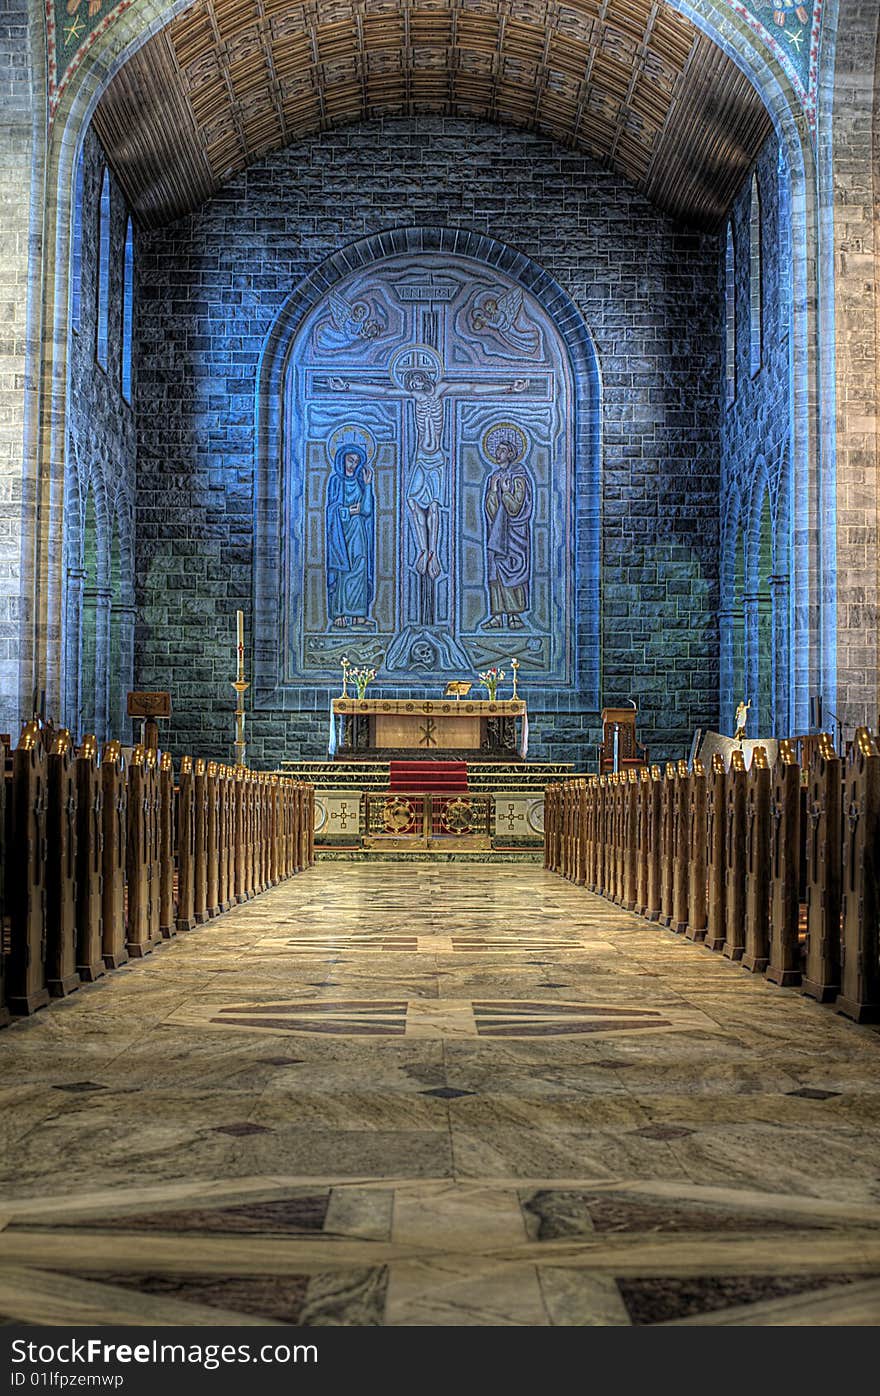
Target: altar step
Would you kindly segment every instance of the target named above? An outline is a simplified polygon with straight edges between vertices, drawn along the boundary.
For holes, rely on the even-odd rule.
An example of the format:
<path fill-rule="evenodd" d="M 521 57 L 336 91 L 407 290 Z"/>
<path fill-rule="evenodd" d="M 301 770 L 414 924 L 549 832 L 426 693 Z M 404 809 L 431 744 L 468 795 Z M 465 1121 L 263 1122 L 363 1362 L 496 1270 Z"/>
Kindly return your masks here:
<path fill-rule="evenodd" d="M 468 763 L 461 761 L 423 760 L 412 761 L 392 760 L 389 764 L 389 790 L 412 793 L 454 794 L 468 791 Z"/>
<path fill-rule="evenodd" d="M 279 773 L 314 784 L 317 789 L 343 791 L 385 790 L 389 789 L 390 765 L 389 760 L 335 761 L 324 758 L 317 760 L 282 760 Z M 481 761 L 468 761 L 468 789 L 475 792 L 497 793 L 529 791 L 540 794 L 548 783 L 571 778 L 576 772 L 573 763 L 545 761 L 513 763 Z"/>
<path fill-rule="evenodd" d="M 480 864 L 515 863 L 543 865 L 543 849 L 519 848 L 497 848 L 475 851 L 423 850 L 413 851 L 391 850 L 370 850 L 359 847 L 317 846 L 315 853 L 316 861 L 351 862 L 371 862 L 382 861 L 408 863 L 414 862 L 435 863 L 439 861 Z"/>

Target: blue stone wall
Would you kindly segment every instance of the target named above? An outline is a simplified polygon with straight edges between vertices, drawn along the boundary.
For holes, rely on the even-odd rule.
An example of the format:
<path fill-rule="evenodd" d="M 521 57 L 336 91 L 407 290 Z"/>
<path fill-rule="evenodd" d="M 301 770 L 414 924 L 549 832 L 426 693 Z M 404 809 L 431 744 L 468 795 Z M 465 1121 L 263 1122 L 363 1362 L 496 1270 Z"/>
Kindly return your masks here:
<path fill-rule="evenodd" d="M 761 362 L 756 374 L 751 371 L 750 243 L 751 177 L 743 184 L 730 213 L 735 249 L 736 390 L 732 404 L 722 408 L 721 447 L 722 726 L 728 731 L 735 704 L 745 695 L 733 688 L 741 682 L 753 702 L 750 731 L 786 735 L 789 691 L 789 608 L 791 501 L 791 406 L 790 373 L 791 274 L 789 188 L 787 171 L 780 167 L 778 142 L 770 137 L 755 166 L 761 209 L 761 296 L 763 325 Z M 761 546 L 761 513 L 768 496 L 771 518 L 773 587 L 772 610 Z M 760 670 L 774 666 L 774 694 L 759 706 Z M 740 581 L 735 563 L 737 549 L 745 560 Z M 724 256 L 719 257 L 719 283 L 724 290 Z"/>
<path fill-rule="evenodd" d="M 560 284 L 580 310 L 594 338 L 602 383 L 601 464 L 601 703 L 614 704 L 634 696 L 640 707 L 640 729 L 656 758 L 685 753 L 694 727 L 717 720 L 718 499 L 720 456 L 721 307 L 718 282 L 718 239 L 673 223 L 617 176 L 542 137 L 452 119 L 376 122 L 329 132 L 284 150 L 239 176 L 193 216 L 142 238 L 139 249 L 136 683 L 174 692 L 171 748 L 227 758 L 231 752 L 234 612 L 244 608 L 248 638 L 253 635 L 255 394 L 259 359 L 275 315 L 303 278 L 346 243 L 391 228 L 415 224 L 458 227 L 491 236 L 526 254 Z M 255 765 L 322 753 L 326 746 L 328 692 L 307 690 L 278 710 L 257 710 L 250 718 L 249 751 Z M 600 727 L 598 711 L 575 694 L 537 700 L 531 717 L 532 755 L 591 764 Z"/>

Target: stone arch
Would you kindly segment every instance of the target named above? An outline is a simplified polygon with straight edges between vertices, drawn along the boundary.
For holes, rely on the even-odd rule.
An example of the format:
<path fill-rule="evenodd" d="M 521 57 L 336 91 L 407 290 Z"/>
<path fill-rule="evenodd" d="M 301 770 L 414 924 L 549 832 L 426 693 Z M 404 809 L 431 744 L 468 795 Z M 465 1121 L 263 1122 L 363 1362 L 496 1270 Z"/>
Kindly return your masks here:
<path fill-rule="evenodd" d="M 48 504 L 49 535 L 33 543 L 34 609 L 23 643 L 23 668 L 45 680 L 50 703 L 57 702 L 63 671 L 63 583 L 57 563 L 65 505 L 62 462 L 66 443 L 65 398 L 66 364 L 65 322 L 68 304 L 71 200 L 76 156 L 96 104 L 110 80 L 136 50 L 189 4 L 191 0 L 134 0 L 131 6 L 95 35 L 61 95 L 50 130 L 49 142 L 35 186 L 35 206 L 49 209 L 43 225 L 41 315 L 50 332 L 41 344 L 35 336 L 32 351 L 39 357 L 29 365 L 31 381 L 42 386 L 29 403 L 33 466 L 36 487 Z M 795 430 L 792 449 L 799 545 L 795 574 L 797 615 L 804 618 L 795 640 L 807 661 L 797 683 L 797 702 L 805 711 L 812 673 L 820 662 L 815 635 L 806 618 L 815 612 L 820 572 L 816 557 L 816 530 L 810 502 L 818 497 L 817 476 L 824 478 L 826 433 L 821 439 L 818 403 L 822 399 L 811 364 L 817 342 L 816 189 L 807 118 L 785 73 L 773 55 L 754 41 L 746 23 L 723 0 L 668 0 L 740 67 L 760 94 L 784 145 L 792 174 L 796 318 L 792 349 Z M 827 616 L 828 596 L 821 592 L 822 616 Z M 34 4 L 36 26 L 43 21 Z"/>
<path fill-rule="evenodd" d="M 578 581 L 580 617 L 573 689 L 578 690 L 581 705 L 599 701 L 599 509 L 601 442 L 601 376 L 597 351 L 581 313 L 562 287 L 530 258 L 496 239 L 459 228 L 431 226 L 393 229 L 352 242 L 329 256 L 299 284 L 279 311 L 264 344 L 257 375 L 255 488 L 254 655 L 254 706 L 278 705 L 283 689 L 278 640 L 280 626 L 282 493 L 283 386 L 290 354 L 299 328 L 318 300 L 353 271 L 404 253 L 438 253 L 467 258 L 505 273 L 530 293 L 554 325 L 570 358 L 574 389 L 575 445 L 578 491 L 575 526 L 590 568 Z M 322 703 L 326 698 L 325 686 L 315 689 L 314 700 Z M 309 702 L 309 692 L 298 685 L 298 702 Z"/>

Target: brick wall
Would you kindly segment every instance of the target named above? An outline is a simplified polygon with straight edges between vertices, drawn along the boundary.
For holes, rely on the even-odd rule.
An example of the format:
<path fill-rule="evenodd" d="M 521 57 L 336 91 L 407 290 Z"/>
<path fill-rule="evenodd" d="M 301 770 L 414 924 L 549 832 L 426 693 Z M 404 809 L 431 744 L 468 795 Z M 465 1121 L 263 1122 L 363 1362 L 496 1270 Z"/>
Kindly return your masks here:
<path fill-rule="evenodd" d="M 716 239 L 672 223 L 620 178 L 541 137 L 453 120 L 382 121 L 331 132 L 286 149 L 240 175 L 193 216 L 141 239 L 139 266 L 137 429 L 138 609 L 136 680 L 143 686 L 171 687 L 175 699 L 172 746 L 228 757 L 232 735 L 231 645 L 234 611 L 243 607 L 250 637 L 254 518 L 253 439 L 257 362 L 274 317 L 300 280 L 343 244 L 387 228 L 408 224 L 451 225 L 485 233 L 526 253 L 561 284 L 582 312 L 595 339 L 603 387 L 601 604 L 602 702 L 636 697 L 653 756 L 682 753 L 695 725 L 714 725 L 717 713 L 717 661 L 720 318 Z M 326 741 L 326 694 L 317 703 L 310 691 L 307 711 L 257 711 L 250 722 L 250 752 L 255 763 L 320 753 Z M 599 731 L 598 715 L 567 699 L 532 715 L 532 754 L 584 762 Z"/>

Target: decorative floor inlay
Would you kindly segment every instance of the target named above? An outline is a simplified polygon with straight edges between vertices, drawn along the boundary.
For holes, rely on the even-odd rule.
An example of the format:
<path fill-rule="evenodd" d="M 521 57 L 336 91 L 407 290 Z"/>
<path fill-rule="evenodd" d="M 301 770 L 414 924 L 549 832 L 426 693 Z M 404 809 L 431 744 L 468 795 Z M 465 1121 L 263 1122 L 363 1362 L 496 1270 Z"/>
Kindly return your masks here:
<path fill-rule="evenodd" d="M 354 1037 L 402 1037 L 441 1040 L 503 1038 L 517 1039 L 621 1035 L 650 1032 L 714 1031 L 716 1025 L 705 1015 L 695 1011 L 643 1009 L 629 1006 L 526 1000 L 478 1000 L 445 998 L 401 1000 L 303 1000 L 241 1003 L 233 1005 L 223 1002 L 195 1003 L 171 1015 L 168 1022 L 187 1027 L 212 1027 L 262 1033 L 313 1034 Z"/>
<path fill-rule="evenodd" d="M 425 955 L 501 953 L 523 955 L 549 951 L 556 953 L 582 953 L 586 947 L 585 939 L 577 937 L 510 935 L 485 936 L 460 934 L 402 935 L 395 936 L 378 933 L 364 933 L 334 936 L 306 934 L 285 938 L 284 945 L 291 951 L 301 955 L 331 955 L 335 950 L 347 953 L 393 952 Z M 256 949 L 278 954 L 278 942 L 274 940 L 259 941 Z"/>
<path fill-rule="evenodd" d="M 336 863 L 319 867 L 169 943 L 130 972 L 110 975 L 0 1033 L 0 1090 L 4 1147 L 0 1159 L 0 1316 L 18 1325 L 387 1326 L 880 1325 L 880 1035 L 534 867 Z"/>

